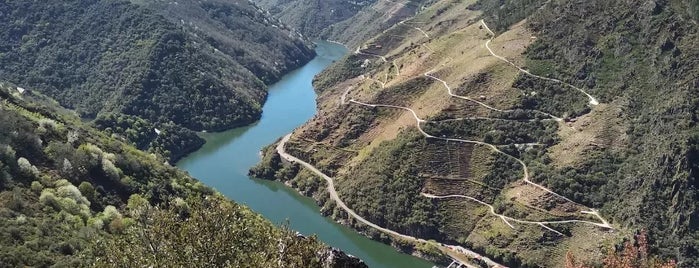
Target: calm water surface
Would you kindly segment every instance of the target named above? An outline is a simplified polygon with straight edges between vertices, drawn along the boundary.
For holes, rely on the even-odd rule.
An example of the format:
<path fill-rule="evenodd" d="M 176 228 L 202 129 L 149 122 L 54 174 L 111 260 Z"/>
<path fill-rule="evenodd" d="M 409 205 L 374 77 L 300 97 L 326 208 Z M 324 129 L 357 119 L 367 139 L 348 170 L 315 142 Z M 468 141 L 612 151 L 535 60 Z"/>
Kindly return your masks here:
<path fill-rule="evenodd" d="M 316 112 L 315 94 L 311 85 L 313 77 L 333 62 L 348 52 L 343 46 L 325 42 L 318 42 L 317 57 L 303 67 L 287 75 L 280 81 L 270 87 L 268 99 L 264 106 L 261 120 L 253 125 L 220 133 L 205 133 L 201 135 L 208 141 L 204 147 L 179 162 L 178 166 L 187 171 L 193 176 L 235 201 L 246 205 L 275 223 L 289 222 L 291 228 L 307 235 L 315 234 L 324 242 L 362 259 L 371 267 L 428 268 L 434 266 L 430 262 L 408 255 L 399 253 L 391 247 L 371 240 L 344 226 L 338 224 L 319 214 L 319 208 L 312 199 L 302 196 L 280 183 L 251 178 L 247 176 L 247 171 L 261 160 L 259 153 L 262 147 L 272 143 L 313 117 Z"/>

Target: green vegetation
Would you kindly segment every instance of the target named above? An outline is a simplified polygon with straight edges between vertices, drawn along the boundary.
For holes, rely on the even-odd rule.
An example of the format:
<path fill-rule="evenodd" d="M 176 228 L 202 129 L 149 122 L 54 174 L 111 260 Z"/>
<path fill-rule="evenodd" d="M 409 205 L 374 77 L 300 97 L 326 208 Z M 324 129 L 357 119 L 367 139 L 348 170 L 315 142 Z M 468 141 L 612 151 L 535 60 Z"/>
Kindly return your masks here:
<path fill-rule="evenodd" d="M 257 2 L 264 8 L 269 10 L 270 14 L 307 36 L 314 38 L 328 39 L 342 42 L 353 48 L 364 43 L 383 31 L 392 27 L 398 22 L 414 15 L 432 1 L 426 0 L 415 0 L 401 1 L 399 6 L 383 5 L 382 1 L 372 0 L 360 0 L 354 1 L 334 0 L 318 1 L 296 0 L 262 0 Z"/>
<path fill-rule="evenodd" d="M 524 92 L 528 92 L 522 98 L 516 108 L 527 110 L 538 110 L 549 113 L 562 118 L 574 118 L 589 112 L 588 99 L 580 94 L 580 92 L 574 89 L 556 82 L 547 81 L 525 75 L 520 75 L 513 85 L 513 87 L 520 89 Z"/>
<path fill-rule="evenodd" d="M 99 253 L 105 257 L 99 259 L 95 265 L 99 267 L 124 267 L 136 263 L 144 265 L 171 266 L 181 267 L 185 266 L 246 267 L 322 267 L 318 252 L 324 252 L 326 248 L 314 237 L 307 238 L 299 235 L 285 227 L 281 229 L 266 221 L 262 216 L 234 203 L 229 202 L 218 196 L 207 199 L 175 200 L 168 210 L 153 207 L 139 200 L 137 195 L 129 199 L 128 212 L 134 222 L 131 228 L 124 231 L 125 234 L 98 244 Z"/>
<path fill-rule="evenodd" d="M 629 241 L 625 242 L 623 249 L 610 249 L 608 254 L 603 261 L 605 268 L 624 268 L 628 267 L 647 268 L 673 268 L 678 266 L 674 260 L 664 261 L 654 256 L 649 255 L 648 246 L 647 234 L 645 230 L 641 230 L 640 234 L 636 235 L 634 241 Z M 565 268 L 585 268 L 592 267 L 586 265 L 582 262 L 578 263 L 572 253 L 568 252 L 566 258 Z"/>
<path fill-rule="evenodd" d="M 366 267 L 356 259 L 327 248 L 314 238 L 301 237 L 284 227 L 280 229 L 245 207 L 233 203 L 174 167 L 165 164 L 159 156 L 142 152 L 130 145 L 82 123 L 78 117 L 64 112 L 61 108 L 33 101 L 43 97 L 27 92 L 23 95 L 16 93 L 16 87 L 2 84 L 0 88 L 0 235 L 0 263 L 5 267 L 81 267 L 86 266 L 109 267 L 124 267 L 135 263 L 160 266 L 209 265 L 220 267 L 259 267 L 272 266 L 295 267 Z"/>
<path fill-rule="evenodd" d="M 182 26 L 183 31 L 197 36 L 210 44 L 213 49 L 231 58 L 268 85 L 279 80 L 284 74 L 301 66 L 311 59 L 316 54 L 306 46 L 311 43 L 301 38 L 299 34 L 277 20 L 269 16 L 268 12 L 263 10 L 254 3 L 249 1 L 240 1 L 234 2 L 223 0 L 196 1 L 192 0 L 181 0 L 174 4 L 170 2 L 151 0 L 133 0 L 141 5 L 157 12 L 174 24 Z"/>
<path fill-rule="evenodd" d="M 501 221 L 487 214 L 486 208 L 463 200 L 448 200 L 423 203 L 418 194 L 424 190 L 442 193 L 469 194 L 494 205 L 497 211 L 519 218 L 551 218 L 586 217 L 573 214 L 580 208 L 543 194 L 533 193 L 521 181 L 522 167 L 510 158 L 483 152 L 484 148 L 464 146 L 454 149 L 444 144 L 430 144 L 410 127 L 397 130 L 389 123 L 399 111 L 362 107 L 377 116 L 350 135 L 390 139 L 378 145 L 350 139 L 337 142 L 350 131 L 348 123 L 363 115 L 354 107 L 329 110 L 307 125 L 298 141 L 289 142 L 289 152 L 338 177 L 338 190 L 349 206 L 371 221 L 401 232 L 452 241 L 484 253 L 511 266 L 562 266 L 566 249 L 576 250 L 590 257 L 611 244 L 624 244 L 619 238 L 642 228 L 648 229 L 648 254 L 676 260 L 679 267 L 699 267 L 699 221 L 696 177 L 699 173 L 698 86 L 699 31 L 696 25 L 697 1 L 611 1 L 479 0 L 467 9 L 483 11 L 481 17 L 499 34 L 526 19 L 525 25 L 536 40 L 528 46 L 523 61 L 513 60 L 534 74 L 557 79 L 585 90 L 601 102 L 599 106 L 590 106 L 587 97 L 576 90 L 561 84 L 521 74 L 513 78 L 511 86 L 521 92 L 512 102 L 511 113 L 491 112 L 488 116 L 522 121 L 457 121 L 422 124 L 430 135 L 485 141 L 524 161 L 529 168 L 531 179 L 572 200 L 598 210 L 618 229 L 608 235 L 593 227 L 572 224 L 550 226 L 566 235 L 558 236 L 537 226 L 512 230 Z M 362 74 L 385 71 L 386 67 L 368 66 L 362 70 L 360 55 L 354 55 L 342 60 L 318 78 L 316 85 L 321 92 Z M 459 25 L 457 10 L 445 8 L 449 1 L 439 1 L 441 7 L 427 6 L 423 15 L 431 15 L 433 20 L 424 23 L 433 41 L 456 36 L 448 27 Z M 352 91 L 368 102 L 409 106 L 419 109 L 431 103 L 414 104 L 410 87 L 379 89 L 375 88 Z M 484 74 L 478 84 L 462 84 L 465 95 L 482 93 L 486 97 L 503 86 Z M 357 150 L 357 157 L 342 163 L 331 151 L 311 143 Z M 446 109 L 429 120 L 442 120 L 475 115 Z M 528 120 L 547 118 L 530 110 L 536 109 L 567 119 L 564 123 Z M 522 39 L 509 34 L 501 49 L 526 44 L 527 32 Z M 397 138 L 384 133 L 386 124 L 399 133 Z M 264 174 L 275 174 L 276 168 L 289 169 L 278 162 Z M 604 266 L 602 259 L 591 259 L 590 267 Z M 524 147 L 510 144 L 536 142 L 542 146 Z M 451 70 L 449 83 L 456 81 L 459 70 Z M 360 14 L 352 23 L 372 21 Z M 413 70 L 441 67 L 408 65 Z M 399 54 L 391 57 L 399 62 L 409 57 Z M 464 28 L 465 34 L 483 35 Z M 404 43 L 407 54 L 414 47 Z M 388 40 L 387 35 L 371 40 Z M 440 15 L 455 12 L 448 19 Z"/>
<path fill-rule="evenodd" d="M 497 32 L 504 32 L 512 25 L 525 19 L 538 10 L 548 1 L 546 0 L 479 0 L 473 5 L 469 6 L 469 9 L 483 11 L 484 13 L 484 18 L 490 27 Z"/>
<path fill-rule="evenodd" d="M 204 139 L 200 138 L 196 133 L 188 129 L 179 126 L 171 122 L 163 124 L 157 126 L 144 119 L 138 117 L 121 114 L 102 114 L 94 120 L 95 127 L 113 136 L 123 138 L 135 145 L 139 150 L 147 150 L 169 159 L 169 162 L 174 163 L 178 161 L 183 156 L 199 148 L 205 143 Z"/>
<path fill-rule="evenodd" d="M 428 199 L 420 197 L 423 181 L 418 175 L 419 171 L 417 165 L 403 165 L 403 163 L 414 163 L 419 161 L 419 150 L 426 140 L 415 130 L 403 133 L 396 141 L 382 143 L 367 159 L 351 170 L 350 173 L 337 180 L 338 192 L 348 206 L 371 222 L 402 233 L 425 238 L 440 238 L 439 225 L 441 216 L 437 214 L 433 202 Z"/>
<path fill-rule="evenodd" d="M 606 103 L 625 98 L 629 103 L 621 107 L 624 112 L 624 121 L 630 124 L 627 133 L 629 141 L 622 151 L 616 152 L 600 147 L 593 147 L 577 166 L 537 172 L 541 177 L 537 179 L 546 183 L 556 191 L 592 206 L 601 206 L 604 213 L 611 215 L 621 224 L 648 229 L 652 249 L 666 257 L 676 259 L 680 267 L 694 267 L 698 265 L 699 239 L 696 180 L 697 172 L 697 108 L 699 103 L 696 87 L 698 49 L 695 42 L 699 38 L 695 24 L 682 6 L 696 1 L 613 2 L 601 1 L 575 2 L 571 1 L 552 1 L 546 9 L 558 12 L 540 12 L 529 18 L 529 26 L 538 36 L 538 42 L 527 51 L 527 58 L 546 62 L 556 66 L 552 75 L 591 88 L 591 93 Z M 550 24 L 565 18 L 566 23 Z"/>
<path fill-rule="evenodd" d="M 364 72 L 364 68 L 362 68 L 364 58 L 360 55 L 350 54 L 324 70 L 314 78 L 313 84 L 316 91 L 326 89 L 337 83 L 360 75 Z"/>
<path fill-rule="evenodd" d="M 40 1 L 9 1 L 0 7 L 0 72 L 1 77 L 20 86 L 42 92 L 58 100 L 62 105 L 74 109 L 82 116 L 92 118 L 101 113 L 116 112 L 137 116 L 157 124 L 170 122 L 192 130 L 220 130 L 250 123 L 259 118 L 266 93 L 263 85 L 278 80 L 282 74 L 308 61 L 314 54 L 299 37 L 290 36 L 291 32 L 279 23 L 270 21 L 259 8 L 247 2 L 230 3 L 219 1 L 180 1 L 176 4 L 146 1 L 139 5 L 117 0 L 73 0 L 60 2 Z"/>
<path fill-rule="evenodd" d="M 425 124 L 424 130 L 432 135 L 440 137 L 450 137 L 471 140 L 481 141 L 492 144 L 501 145 L 533 143 L 540 143 L 549 145 L 553 145 L 558 137 L 556 132 L 558 129 L 557 122 L 553 121 L 527 121 L 505 120 L 475 120 L 436 121 Z"/>
<path fill-rule="evenodd" d="M 274 16 L 279 18 L 283 21 L 306 35 L 314 37 L 318 37 L 330 26 L 355 16 L 359 11 L 375 2 L 377 0 L 370 0 L 348 1 L 340 0 L 318 1 L 312 1 L 294 0 L 290 1 L 270 0 L 259 1 L 260 5 L 268 10 Z"/>

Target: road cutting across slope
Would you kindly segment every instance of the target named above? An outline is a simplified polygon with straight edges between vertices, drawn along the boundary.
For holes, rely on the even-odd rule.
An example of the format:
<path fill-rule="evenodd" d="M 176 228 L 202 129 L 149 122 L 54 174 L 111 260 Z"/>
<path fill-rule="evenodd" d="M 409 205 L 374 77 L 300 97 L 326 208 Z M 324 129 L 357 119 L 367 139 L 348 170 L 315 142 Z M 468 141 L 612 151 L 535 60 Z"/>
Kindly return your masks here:
<path fill-rule="evenodd" d="M 577 90 L 587 96 L 589 100 L 589 104 L 594 106 L 599 104 L 599 101 L 587 92 L 580 88 L 557 79 L 550 78 L 537 75 L 533 74 L 526 70 L 520 67 L 506 58 L 497 54 L 491 49 L 490 44 L 496 35 L 487 25 L 484 20 L 480 20 L 480 22 L 487 31 L 491 34 L 491 38 L 485 42 L 485 46 L 491 55 L 507 63 L 516 68 L 521 72 L 529 76 L 544 80 L 555 82 Z"/>
<path fill-rule="evenodd" d="M 276 147 L 276 150 L 280 157 L 287 161 L 298 163 L 322 178 L 327 182 L 327 190 L 330 195 L 330 197 L 340 208 L 344 210 L 352 217 L 358 221 L 375 229 L 384 233 L 407 240 L 422 243 L 427 243 L 432 244 L 447 254 L 456 259 L 460 259 L 460 256 L 456 255 L 453 248 L 460 248 L 459 253 L 464 254 L 472 258 L 481 260 L 494 267 L 506 267 L 488 258 L 470 250 L 454 245 L 449 245 L 437 242 L 433 242 L 412 236 L 403 234 L 377 225 L 359 215 L 345 204 L 339 196 L 335 187 L 333 178 L 325 174 L 314 166 L 285 152 L 285 145 L 290 139 L 292 134 L 290 133 L 283 137 Z M 472 268 L 476 266 L 468 266 Z"/>

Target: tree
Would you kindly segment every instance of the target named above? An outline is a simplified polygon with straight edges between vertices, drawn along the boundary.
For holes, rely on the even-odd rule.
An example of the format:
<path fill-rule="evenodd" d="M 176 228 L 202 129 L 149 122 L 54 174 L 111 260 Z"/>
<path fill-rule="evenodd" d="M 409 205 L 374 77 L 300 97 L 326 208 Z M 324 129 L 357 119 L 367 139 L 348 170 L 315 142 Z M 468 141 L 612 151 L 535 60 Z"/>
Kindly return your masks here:
<path fill-rule="evenodd" d="M 247 209 L 220 197 L 198 198 L 189 198 L 184 204 L 190 209 L 182 209 L 180 205 L 171 204 L 167 209 L 152 207 L 137 196 L 129 199 L 128 209 L 135 222 L 123 235 L 117 235 L 110 239 L 97 245 L 104 257 L 98 260 L 97 267 L 127 267 L 134 262 L 145 266 L 168 267 L 192 266 L 197 267 L 320 267 L 320 261 L 318 254 L 324 246 L 313 237 L 307 238 L 300 236 L 285 228 L 279 229 L 259 216 Z"/>

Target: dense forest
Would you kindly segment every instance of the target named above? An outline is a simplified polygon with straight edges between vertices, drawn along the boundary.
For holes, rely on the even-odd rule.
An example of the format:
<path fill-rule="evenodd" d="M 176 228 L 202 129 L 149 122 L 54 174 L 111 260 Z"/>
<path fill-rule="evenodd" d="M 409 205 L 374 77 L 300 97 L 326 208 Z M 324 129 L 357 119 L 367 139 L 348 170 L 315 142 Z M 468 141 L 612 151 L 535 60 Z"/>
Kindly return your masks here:
<path fill-rule="evenodd" d="M 122 267 L 134 264 L 164 266 L 268 267 L 273 266 L 298 267 L 366 267 L 363 263 L 325 246 L 313 237 L 303 237 L 284 227 L 275 226 L 246 207 L 233 203 L 174 167 L 164 164 L 161 157 L 140 151 L 132 146 L 87 125 L 71 112 L 61 108 L 48 98 L 25 90 L 23 94 L 14 86 L 5 83 L 0 85 L 0 206 L 0 267 L 7 267 Z"/>
<path fill-rule="evenodd" d="M 185 155 L 201 147 L 206 142 L 201 138 L 195 132 L 177 125 L 172 122 L 156 125 L 145 119 L 124 114 L 110 113 L 105 114 L 100 114 L 93 122 L 95 127 L 115 137 L 130 142 L 139 149 L 155 153 L 167 158 L 173 163 Z"/>
<path fill-rule="evenodd" d="M 121 113 L 139 117 L 163 128 L 160 124 L 171 124 L 194 131 L 216 131 L 251 123 L 259 118 L 266 95 L 265 86 L 277 80 L 284 74 L 310 60 L 314 55 L 306 40 L 274 19 L 269 19 L 261 9 L 246 1 L 235 2 L 219 1 L 181 1 L 177 2 L 139 1 L 138 5 L 127 1 L 111 0 L 73 0 L 69 1 L 11 1 L 0 4 L 0 77 L 25 88 L 39 91 L 57 100 L 64 106 L 77 111 L 84 118 L 94 118 L 101 114 Z M 187 151 L 188 147 L 174 154 L 173 160 Z"/>

